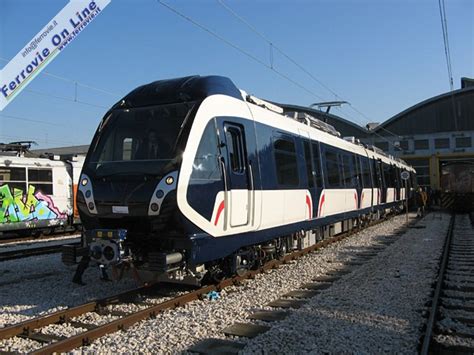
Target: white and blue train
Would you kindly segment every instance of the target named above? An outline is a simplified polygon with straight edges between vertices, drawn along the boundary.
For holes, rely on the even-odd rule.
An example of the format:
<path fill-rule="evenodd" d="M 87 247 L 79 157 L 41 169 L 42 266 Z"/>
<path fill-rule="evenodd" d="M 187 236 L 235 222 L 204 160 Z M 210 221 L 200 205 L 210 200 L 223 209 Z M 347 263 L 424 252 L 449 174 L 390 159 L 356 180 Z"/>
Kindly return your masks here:
<path fill-rule="evenodd" d="M 402 208 L 405 196 L 413 191 L 413 179 L 406 185 L 402 184 L 401 173 L 406 170 L 413 178 L 415 171 L 405 163 L 356 142 L 340 138 L 332 127 L 310 116 L 300 113 L 284 114 L 280 107 L 254 97 L 238 89 L 228 78 L 216 76 L 192 77 L 158 81 L 139 87 L 128 94 L 106 113 L 94 137 L 81 174 L 77 204 L 85 232 L 84 244 L 91 260 L 106 266 L 127 263 L 155 278 L 180 280 L 199 283 L 205 278 L 218 279 L 227 274 L 239 273 L 272 258 L 276 258 L 294 249 L 310 246 L 326 236 L 346 230 L 367 220 L 377 218 L 390 210 Z"/>

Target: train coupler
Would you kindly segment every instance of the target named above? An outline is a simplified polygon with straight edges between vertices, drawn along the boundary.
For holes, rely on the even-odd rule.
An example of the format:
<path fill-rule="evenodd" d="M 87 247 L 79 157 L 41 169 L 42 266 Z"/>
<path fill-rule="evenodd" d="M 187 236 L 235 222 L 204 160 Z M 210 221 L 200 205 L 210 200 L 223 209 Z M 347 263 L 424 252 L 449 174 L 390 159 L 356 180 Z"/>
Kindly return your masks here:
<path fill-rule="evenodd" d="M 62 262 L 66 265 L 74 265 L 78 264 L 81 258 L 89 254 L 89 249 L 90 248 L 81 246 L 73 245 L 63 245 L 61 251 Z"/>

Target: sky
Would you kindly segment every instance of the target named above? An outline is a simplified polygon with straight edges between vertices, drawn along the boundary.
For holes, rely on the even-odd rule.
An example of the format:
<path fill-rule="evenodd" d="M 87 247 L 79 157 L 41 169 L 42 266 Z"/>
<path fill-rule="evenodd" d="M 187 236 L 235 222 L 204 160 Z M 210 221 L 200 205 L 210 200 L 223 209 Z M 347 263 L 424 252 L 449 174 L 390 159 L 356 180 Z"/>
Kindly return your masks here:
<path fill-rule="evenodd" d="M 228 76 L 240 88 L 260 98 L 305 106 L 322 101 L 345 100 L 351 104 L 331 112 L 363 126 L 370 122 L 382 122 L 417 103 L 450 90 L 447 72 L 438 0 L 220 0 L 299 65 L 294 64 L 232 14 L 217 0 L 161 0 L 255 58 L 258 62 L 175 14 L 156 0 L 113 0 L 103 11 L 41 74 L 0 113 L 0 142 L 35 140 L 40 148 L 89 144 L 101 118 L 114 103 L 136 87 L 157 80 L 197 74 Z M 0 69 L 4 66 L 67 4 L 68 0 L 0 0 Z M 474 0 L 445 0 L 454 87 L 459 89 L 461 76 L 474 78 Z"/>

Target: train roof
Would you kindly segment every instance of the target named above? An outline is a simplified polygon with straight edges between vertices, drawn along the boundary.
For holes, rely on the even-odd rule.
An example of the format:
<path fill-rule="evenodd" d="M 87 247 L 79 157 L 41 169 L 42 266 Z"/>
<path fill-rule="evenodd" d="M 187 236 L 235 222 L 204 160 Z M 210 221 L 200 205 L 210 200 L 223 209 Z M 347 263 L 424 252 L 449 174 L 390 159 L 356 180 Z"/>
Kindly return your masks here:
<path fill-rule="evenodd" d="M 14 167 L 23 166 L 46 167 L 64 166 L 65 162 L 62 160 L 55 160 L 47 158 L 35 157 L 16 156 L 6 155 L 0 154 L 0 166 L 16 166 Z"/>
<path fill-rule="evenodd" d="M 355 140 L 348 140 L 340 138 L 340 134 L 334 130 L 334 128 L 314 118 L 306 120 L 310 122 L 306 124 L 299 119 L 301 115 L 283 115 L 283 109 L 272 103 L 267 106 L 265 101 L 260 99 L 256 101 L 254 96 L 246 95 L 245 91 L 242 91 L 242 95 L 246 100 L 249 107 L 253 113 L 254 119 L 261 121 L 263 123 L 270 123 L 278 128 L 291 131 L 296 134 L 301 135 L 303 130 L 307 132 L 317 140 L 350 152 L 354 152 L 360 155 L 368 156 L 375 159 L 379 159 L 388 164 L 392 164 L 414 172 L 414 169 L 402 160 L 386 154 L 382 151 L 372 146 L 367 146 Z M 314 119 L 316 124 L 312 124 L 312 119 Z M 319 126 L 319 123 L 324 124 Z"/>
<path fill-rule="evenodd" d="M 112 109 L 119 108 L 124 108 L 139 107 L 172 103 L 184 102 L 200 100 L 212 95 L 219 94 L 233 97 L 242 100 L 241 94 L 239 90 L 229 78 L 221 76 L 203 76 L 195 75 L 179 78 L 155 81 L 137 88 L 132 91 L 116 104 Z"/>

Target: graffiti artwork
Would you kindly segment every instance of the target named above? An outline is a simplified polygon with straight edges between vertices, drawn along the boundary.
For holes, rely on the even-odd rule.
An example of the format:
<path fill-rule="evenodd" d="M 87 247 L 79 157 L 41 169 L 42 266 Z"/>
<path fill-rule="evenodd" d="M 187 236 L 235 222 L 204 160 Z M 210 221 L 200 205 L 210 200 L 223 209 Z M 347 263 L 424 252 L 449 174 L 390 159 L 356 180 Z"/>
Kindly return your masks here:
<path fill-rule="evenodd" d="M 38 220 L 61 219 L 67 218 L 66 214 L 59 211 L 50 196 L 42 194 L 39 190 L 35 193 L 36 189 L 34 185 L 29 185 L 27 194 L 21 189 L 16 188 L 10 189 L 9 184 L 0 186 L 0 223 L 6 223 L 25 222 Z"/>

